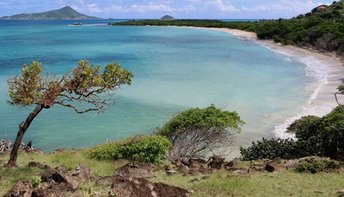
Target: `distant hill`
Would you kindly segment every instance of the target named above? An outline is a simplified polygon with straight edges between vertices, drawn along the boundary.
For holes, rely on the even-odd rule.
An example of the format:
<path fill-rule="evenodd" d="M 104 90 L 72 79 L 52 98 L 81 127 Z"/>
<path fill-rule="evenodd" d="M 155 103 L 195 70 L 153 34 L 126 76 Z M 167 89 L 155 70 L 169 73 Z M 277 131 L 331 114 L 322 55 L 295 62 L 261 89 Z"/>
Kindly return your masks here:
<path fill-rule="evenodd" d="M 72 8 L 68 6 L 66 6 L 60 9 L 50 11 L 39 13 L 23 14 L 19 14 L 11 16 L 6 16 L 0 18 L 2 19 L 7 19 L 26 20 L 76 20 L 95 19 L 101 19 L 99 18 L 85 15 L 76 11 Z"/>
<path fill-rule="evenodd" d="M 175 18 L 169 15 L 166 15 L 162 17 L 161 20 L 175 20 Z"/>

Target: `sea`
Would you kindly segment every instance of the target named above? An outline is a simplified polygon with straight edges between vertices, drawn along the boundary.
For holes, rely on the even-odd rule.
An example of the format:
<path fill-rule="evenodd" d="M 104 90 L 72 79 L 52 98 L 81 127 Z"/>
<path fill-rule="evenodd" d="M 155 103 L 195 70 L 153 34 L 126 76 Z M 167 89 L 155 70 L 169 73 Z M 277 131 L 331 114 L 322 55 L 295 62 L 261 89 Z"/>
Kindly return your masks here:
<path fill-rule="evenodd" d="M 70 109 L 57 106 L 43 111 L 33 122 L 24 138 L 25 143 L 32 140 L 33 146 L 49 152 L 57 148 L 75 148 L 88 147 L 111 140 L 119 139 L 138 134 L 148 134 L 160 127 L 179 112 L 191 108 L 204 108 L 212 104 L 224 110 L 236 111 L 246 123 L 239 134 L 236 133 L 233 154 L 238 154 L 238 146 L 248 147 L 255 140 L 276 137 L 273 129 L 302 109 L 313 93 L 305 88 L 316 79 L 306 74 L 305 64 L 292 60 L 283 54 L 275 52 L 256 43 L 240 39 L 227 33 L 208 29 L 142 26 L 108 26 L 109 21 L 81 21 L 84 25 L 74 26 L 74 21 L 63 20 L 59 21 L 0 20 L 0 139 L 14 140 L 20 123 L 27 117 L 33 107 L 12 106 L 8 102 L 8 79 L 19 74 L 23 64 L 29 64 L 33 61 L 40 61 L 46 74 L 59 76 L 69 72 L 80 60 L 85 59 L 96 65 L 104 65 L 115 61 L 134 73 L 132 86 L 122 86 L 115 96 L 115 104 L 107 107 L 103 113 L 76 114 Z"/>

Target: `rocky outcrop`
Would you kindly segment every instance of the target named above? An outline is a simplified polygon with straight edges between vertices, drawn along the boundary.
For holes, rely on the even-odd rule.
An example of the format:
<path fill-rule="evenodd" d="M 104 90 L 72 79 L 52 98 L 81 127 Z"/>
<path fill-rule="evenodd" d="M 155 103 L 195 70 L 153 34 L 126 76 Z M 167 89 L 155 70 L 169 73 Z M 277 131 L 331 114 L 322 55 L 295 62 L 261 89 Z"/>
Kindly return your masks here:
<path fill-rule="evenodd" d="M 155 166 L 151 164 L 138 163 L 136 164 L 128 164 L 124 166 L 117 169 L 114 173 L 114 175 L 125 176 L 129 177 L 142 178 L 150 178 L 154 177 L 154 170 Z"/>
<path fill-rule="evenodd" d="M 1 140 L 0 141 L 0 155 L 3 154 L 8 154 L 12 150 L 13 144 L 8 140 L 3 139 Z M 32 146 L 32 141 L 28 141 L 30 142 L 28 144 L 22 143 L 21 144 L 19 150 L 21 151 L 30 152 L 34 152 L 41 153 L 43 152 L 37 149 L 34 149 Z"/>
<path fill-rule="evenodd" d="M 115 181 L 112 185 L 108 196 L 125 197 L 180 197 L 189 197 L 189 192 L 185 189 L 173 186 L 168 185 L 163 183 L 152 183 L 142 178 L 125 177 L 121 176 L 115 176 Z"/>
<path fill-rule="evenodd" d="M 11 188 L 4 196 L 7 197 L 53 197 L 66 196 L 63 194 L 70 193 L 74 193 L 81 183 L 85 182 L 91 179 L 92 175 L 90 169 L 87 165 L 83 164 L 72 171 L 66 171 L 63 167 L 58 167 L 54 169 L 48 169 L 41 177 L 41 181 L 40 185 L 36 188 L 28 181 L 20 181 Z"/>

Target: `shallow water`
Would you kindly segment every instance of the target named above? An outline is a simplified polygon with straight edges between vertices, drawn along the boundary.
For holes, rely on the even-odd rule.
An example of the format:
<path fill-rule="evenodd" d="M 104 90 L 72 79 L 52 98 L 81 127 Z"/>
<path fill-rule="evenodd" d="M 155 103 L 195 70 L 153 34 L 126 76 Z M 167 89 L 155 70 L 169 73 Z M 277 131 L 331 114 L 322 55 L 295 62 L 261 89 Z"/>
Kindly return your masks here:
<path fill-rule="evenodd" d="M 223 109 L 237 111 L 246 123 L 241 133 L 236 138 L 236 146 L 246 146 L 262 137 L 273 137 L 272 128 L 301 109 L 312 93 L 304 89 L 312 79 L 305 76 L 305 65 L 293 61 L 262 46 L 251 42 L 240 40 L 226 33 L 203 29 L 163 27 L 119 27 L 99 26 L 99 22 L 87 21 L 88 24 L 98 23 L 97 25 L 77 26 L 68 26 L 74 22 L 68 21 L 0 21 L 0 138 L 14 139 L 19 123 L 27 116 L 31 108 L 23 108 L 7 105 L 7 86 L 6 79 L 18 73 L 23 64 L 36 60 L 41 61 L 46 72 L 60 74 L 68 71 L 81 59 L 87 59 L 96 64 L 104 64 L 108 62 L 116 61 L 134 73 L 135 77 L 131 87 L 124 87 L 118 91 L 116 104 L 108 108 L 105 113 L 78 115 L 69 109 L 58 107 L 43 111 L 28 130 L 25 140 L 33 140 L 34 146 L 49 151 L 59 147 L 83 147 L 101 143 L 108 139 L 116 139 L 140 133 L 147 133 L 160 126 L 179 111 L 192 107 L 204 107 L 214 104 Z"/>

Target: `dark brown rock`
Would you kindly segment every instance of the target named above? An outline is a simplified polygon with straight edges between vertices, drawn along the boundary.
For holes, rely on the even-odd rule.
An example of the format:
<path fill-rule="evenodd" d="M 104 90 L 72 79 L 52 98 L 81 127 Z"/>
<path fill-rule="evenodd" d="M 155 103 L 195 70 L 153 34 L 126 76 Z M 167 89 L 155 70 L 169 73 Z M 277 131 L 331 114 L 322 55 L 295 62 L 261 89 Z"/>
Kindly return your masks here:
<path fill-rule="evenodd" d="M 188 167 L 191 169 L 198 169 L 201 167 L 199 166 L 206 165 L 207 165 L 208 162 L 206 160 L 200 159 L 190 159 L 189 162 Z"/>
<path fill-rule="evenodd" d="M 34 167 L 42 169 L 50 169 L 50 166 L 43 164 L 39 162 L 34 161 L 31 161 L 28 163 L 28 167 L 33 168 Z"/>
<path fill-rule="evenodd" d="M 265 169 L 266 171 L 271 173 L 275 171 L 276 169 L 273 165 L 269 164 L 266 164 Z"/>
<path fill-rule="evenodd" d="M 211 169 L 214 169 L 219 170 L 224 166 L 225 162 L 225 158 L 218 156 L 214 156 L 210 158 L 208 165 Z"/>
<path fill-rule="evenodd" d="M 96 182 L 96 185 L 105 186 L 110 186 L 115 182 L 116 178 L 116 176 L 107 176 L 99 178 Z"/>
<path fill-rule="evenodd" d="M 184 189 L 177 187 L 172 186 L 162 183 L 152 183 L 143 178 L 125 177 L 120 176 L 116 176 L 116 180 L 113 184 L 109 193 L 110 194 L 117 197 L 173 197 L 188 197 L 189 195 L 188 191 Z"/>
<path fill-rule="evenodd" d="M 189 167 L 183 164 L 182 164 L 178 167 L 178 171 L 185 174 L 188 174 L 190 171 Z"/>
<path fill-rule="evenodd" d="M 26 181 L 20 181 L 16 183 L 3 197 L 31 197 L 33 190 L 33 188 L 30 182 Z"/>
<path fill-rule="evenodd" d="M 139 178 L 150 178 L 154 177 L 154 165 L 150 164 L 137 163 L 139 164 L 131 165 L 133 164 L 128 164 L 124 166 L 121 167 L 115 171 L 114 175 L 125 176 Z"/>

